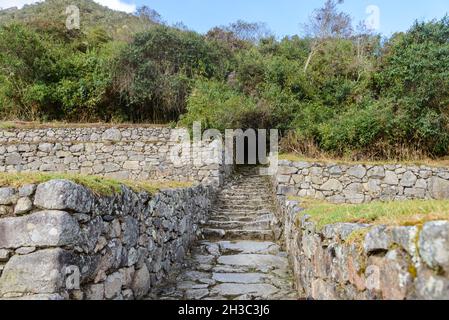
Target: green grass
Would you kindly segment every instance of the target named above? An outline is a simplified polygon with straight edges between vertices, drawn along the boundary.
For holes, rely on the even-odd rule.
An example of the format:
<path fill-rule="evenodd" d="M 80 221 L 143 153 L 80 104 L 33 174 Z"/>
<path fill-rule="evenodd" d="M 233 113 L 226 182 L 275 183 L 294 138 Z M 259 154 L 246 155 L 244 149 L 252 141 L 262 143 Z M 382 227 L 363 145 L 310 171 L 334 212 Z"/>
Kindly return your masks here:
<path fill-rule="evenodd" d="M 357 223 L 378 224 L 407 226 L 414 225 L 420 225 L 428 221 L 441 220 L 449 220 L 449 200 L 416 200 L 393 202 L 375 202 L 357 205 L 347 204 L 334 204 L 320 200 L 290 197 L 290 200 L 296 200 L 300 201 L 300 206 L 305 209 L 304 214 L 310 215 L 312 220 L 321 228 L 328 224 L 343 223 Z"/>
<path fill-rule="evenodd" d="M 123 180 L 118 180 L 94 176 L 87 176 L 74 174 L 54 173 L 0 173 L 0 187 L 4 186 L 8 186 L 17 188 L 27 184 L 37 184 L 56 179 L 60 179 L 69 180 L 73 182 L 84 186 L 90 189 L 95 193 L 101 195 L 112 195 L 121 191 L 120 186 L 125 185 L 138 192 L 141 191 L 145 191 L 153 194 L 163 189 L 174 188 L 184 188 L 192 186 L 192 182 L 178 182 L 174 181 L 166 182 L 146 182 Z"/>
<path fill-rule="evenodd" d="M 341 158 L 328 158 L 324 156 L 317 158 L 311 158 L 304 156 L 296 154 L 288 153 L 278 155 L 280 160 L 286 160 L 294 162 L 305 162 L 320 163 L 329 164 L 354 165 L 360 164 L 365 165 L 387 165 L 389 164 L 394 165 L 398 164 L 414 166 L 421 166 L 421 165 L 433 167 L 449 167 L 449 158 L 433 159 L 420 159 L 404 161 L 389 160 L 379 161 L 352 161 L 347 159 Z"/>

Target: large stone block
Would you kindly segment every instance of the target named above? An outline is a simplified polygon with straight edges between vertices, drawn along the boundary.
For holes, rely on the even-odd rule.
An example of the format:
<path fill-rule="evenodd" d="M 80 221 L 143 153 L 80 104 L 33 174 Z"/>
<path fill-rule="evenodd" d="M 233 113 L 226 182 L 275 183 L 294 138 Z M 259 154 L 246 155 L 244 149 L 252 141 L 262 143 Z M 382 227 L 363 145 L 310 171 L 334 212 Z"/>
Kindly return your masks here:
<path fill-rule="evenodd" d="M 358 165 L 351 167 L 347 170 L 347 174 L 351 176 L 353 176 L 360 179 L 364 177 L 365 176 L 367 172 L 366 168 L 362 165 Z"/>
<path fill-rule="evenodd" d="M 383 299 L 388 300 L 405 300 L 412 289 L 413 282 L 413 278 L 409 271 L 409 264 L 405 253 L 399 250 L 392 250 L 386 255 L 384 264 L 381 270 L 381 275 L 380 280 Z"/>
<path fill-rule="evenodd" d="M 18 197 L 18 196 L 15 189 L 7 187 L 2 187 L 4 188 L 0 188 L 0 205 L 9 205 L 13 204 L 17 201 Z"/>
<path fill-rule="evenodd" d="M 449 273 L 449 221 L 435 221 L 433 222 L 429 222 L 425 224 L 420 234 L 419 243 L 419 252 L 425 263 L 432 268 L 441 268 Z"/>
<path fill-rule="evenodd" d="M 364 245 L 364 249 L 367 254 L 377 251 L 384 251 L 388 250 L 392 243 L 391 231 L 385 226 L 376 226 L 371 229 L 368 233 L 365 238 Z"/>
<path fill-rule="evenodd" d="M 330 179 L 319 188 L 320 190 L 325 191 L 341 191 L 343 190 L 343 186 L 338 180 L 334 179 Z"/>
<path fill-rule="evenodd" d="M 121 140 L 122 138 L 122 134 L 120 130 L 115 128 L 110 128 L 112 129 L 108 129 L 103 133 L 102 138 L 105 141 L 117 142 Z"/>
<path fill-rule="evenodd" d="M 87 213 L 91 210 L 94 198 L 92 193 L 85 188 L 70 181 L 66 180 L 53 180 L 39 185 L 37 188 L 34 201 L 34 205 L 41 208 L 52 210 L 69 210 L 83 213 Z"/>
<path fill-rule="evenodd" d="M 150 288 L 150 274 L 146 265 L 144 263 L 143 267 L 135 272 L 131 287 L 136 298 L 139 299 L 145 296 L 148 292 Z"/>
<path fill-rule="evenodd" d="M 0 248 L 5 248 L 14 249 L 22 247 L 38 247 L 61 246 L 75 244 L 78 240 L 80 230 L 78 223 L 72 216 L 65 212 L 59 211 L 43 211 L 26 216 L 0 219 Z"/>
<path fill-rule="evenodd" d="M 65 288 L 65 276 L 66 270 L 64 266 L 70 265 L 71 256 L 68 252 L 59 248 L 38 251 L 32 254 L 20 256 L 18 255 L 12 257 L 6 265 L 4 270 L 0 279 L 0 297 L 9 294 L 47 294 L 58 293 Z"/>
<path fill-rule="evenodd" d="M 437 177 L 432 177 L 430 181 L 430 191 L 432 198 L 437 199 L 449 199 L 449 180 L 447 180 Z"/>

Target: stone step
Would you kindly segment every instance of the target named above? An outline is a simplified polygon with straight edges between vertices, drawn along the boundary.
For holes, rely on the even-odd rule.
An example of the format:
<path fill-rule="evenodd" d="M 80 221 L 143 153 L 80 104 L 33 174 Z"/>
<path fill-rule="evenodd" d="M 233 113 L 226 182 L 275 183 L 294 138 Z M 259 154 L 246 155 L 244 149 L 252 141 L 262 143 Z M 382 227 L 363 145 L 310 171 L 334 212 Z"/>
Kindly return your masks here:
<path fill-rule="evenodd" d="M 274 219 L 274 215 L 272 214 L 259 214 L 255 216 L 256 215 L 241 215 L 231 214 L 233 215 L 227 214 L 229 215 L 212 215 L 209 219 L 220 221 L 234 221 L 251 222 L 259 219 L 260 220 L 268 220 L 272 221 Z"/>
<path fill-rule="evenodd" d="M 215 209 L 211 212 L 211 216 L 217 216 L 215 215 L 222 216 L 240 216 L 253 217 L 257 217 L 270 214 L 273 214 L 274 210 L 231 210 Z"/>
<path fill-rule="evenodd" d="M 205 225 L 208 227 L 213 229 L 217 229 L 232 230 L 232 229 L 239 230 L 270 230 L 272 220 L 260 220 L 248 222 L 240 221 L 225 221 L 215 220 L 211 220 Z"/>
<path fill-rule="evenodd" d="M 209 228 L 202 228 L 203 234 L 208 240 L 269 240 L 273 240 L 273 232 L 270 230 L 229 230 Z"/>
<path fill-rule="evenodd" d="M 220 198 L 220 196 L 217 200 L 216 205 L 225 205 L 230 203 L 234 204 L 253 205 L 270 205 L 271 207 L 271 203 L 264 199 L 254 199 L 248 198 L 240 199 Z"/>
<path fill-rule="evenodd" d="M 266 205 L 254 205 L 234 204 L 223 204 L 218 207 L 219 210 L 232 211 L 243 211 L 256 212 L 264 210 L 267 211 L 273 211 L 274 207 Z"/>

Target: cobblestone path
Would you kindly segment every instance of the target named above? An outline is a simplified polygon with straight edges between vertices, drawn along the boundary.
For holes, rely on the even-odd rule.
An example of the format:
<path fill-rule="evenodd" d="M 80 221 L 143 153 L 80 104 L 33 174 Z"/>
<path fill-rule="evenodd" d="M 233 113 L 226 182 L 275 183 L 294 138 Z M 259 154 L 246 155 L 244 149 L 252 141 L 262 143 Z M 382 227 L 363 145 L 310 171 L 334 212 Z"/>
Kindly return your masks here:
<path fill-rule="evenodd" d="M 286 254 L 274 241 L 271 226 L 273 219 L 273 200 L 267 177 L 257 176 L 252 168 L 241 169 L 235 174 L 234 178 L 225 185 L 219 194 L 217 203 L 207 224 L 203 226 L 203 234 L 206 240 L 197 242 L 181 271 L 173 275 L 162 288 L 158 290 L 152 299 L 221 300 L 234 300 L 297 299 L 297 295 L 292 285 L 290 268 Z"/>

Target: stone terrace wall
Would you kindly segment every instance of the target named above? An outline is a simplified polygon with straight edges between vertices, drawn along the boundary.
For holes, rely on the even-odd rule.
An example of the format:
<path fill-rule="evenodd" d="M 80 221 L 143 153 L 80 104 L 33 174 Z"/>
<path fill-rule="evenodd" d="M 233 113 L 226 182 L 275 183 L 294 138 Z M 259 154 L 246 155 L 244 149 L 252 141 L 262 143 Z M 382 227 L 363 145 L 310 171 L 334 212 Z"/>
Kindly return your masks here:
<path fill-rule="evenodd" d="M 214 188 L 202 185 L 185 189 L 163 191 L 153 196 L 146 193 L 137 193 L 123 186 L 121 194 L 110 196 L 95 196 L 90 190 L 66 180 L 53 180 L 39 185 L 28 185 L 18 189 L 4 187 L 0 189 L 0 298 L 55 299 L 140 299 L 163 280 L 172 270 L 182 262 L 192 243 L 200 234 L 199 224 L 207 218 L 215 193 Z M 75 286 L 80 278 L 80 287 Z"/>
<path fill-rule="evenodd" d="M 22 129 L 0 130 L 0 172 L 63 172 L 99 175 L 116 179 L 194 181 L 210 184 L 218 185 L 222 183 L 229 170 L 217 164 L 207 165 L 196 167 L 190 164 L 175 166 L 170 159 L 170 148 L 174 146 L 179 142 L 172 140 L 172 129 L 166 128 L 116 128 L 96 127 L 94 128 L 61 128 L 39 129 Z"/>
<path fill-rule="evenodd" d="M 278 195 L 290 195 L 323 199 L 336 203 L 362 203 L 377 200 L 388 201 L 414 199 L 449 199 L 449 168 L 435 168 L 424 166 L 386 165 L 347 165 L 304 162 L 295 162 L 283 160 L 279 164 L 279 169 L 276 181 Z"/>
<path fill-rule="evenodd" d="M 285 197 L 279 197 L 282 208 L 280 219 L 283 224 L 283 239 L 293 267 L 296 287 L 301 296 L 318 300 L 347 299 L 367 300 L 382 299 L 394 300 L 413 299 L 449 299 L 449 221 L 428 222 L 422 227 L 371 226 L 367 225 L 343 223 L 325 226 L 322 230 L 318 230 L 316 224 L 310 220 L 295 201 L 285 201 Z M 359 242 L 351 239 L 358 230 L 362 236 Z"/>

